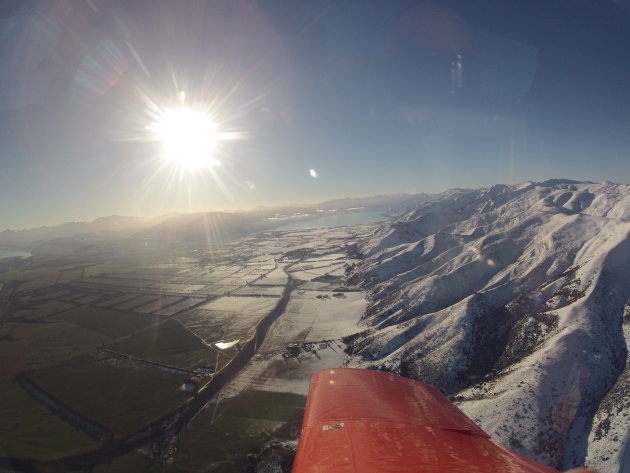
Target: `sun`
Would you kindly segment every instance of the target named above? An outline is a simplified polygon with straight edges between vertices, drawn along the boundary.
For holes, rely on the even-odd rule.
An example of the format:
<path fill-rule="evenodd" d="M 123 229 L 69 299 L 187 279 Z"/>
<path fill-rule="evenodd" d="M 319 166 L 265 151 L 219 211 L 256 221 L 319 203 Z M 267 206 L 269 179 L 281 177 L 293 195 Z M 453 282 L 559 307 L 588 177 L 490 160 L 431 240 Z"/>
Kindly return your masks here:
<path fill-rule="evenodd" d="M 215 121 L 209 113 L 184 106 L 174 109 L 164 109 L 155 120 L 146 127 L 153 134 L 154 138 L 162 144 L 162 155 L 164 159 L 185 170 L 195 171 L 220 165 L 221 161 L 216 158 L 217 145 L 220 135 Z"/>

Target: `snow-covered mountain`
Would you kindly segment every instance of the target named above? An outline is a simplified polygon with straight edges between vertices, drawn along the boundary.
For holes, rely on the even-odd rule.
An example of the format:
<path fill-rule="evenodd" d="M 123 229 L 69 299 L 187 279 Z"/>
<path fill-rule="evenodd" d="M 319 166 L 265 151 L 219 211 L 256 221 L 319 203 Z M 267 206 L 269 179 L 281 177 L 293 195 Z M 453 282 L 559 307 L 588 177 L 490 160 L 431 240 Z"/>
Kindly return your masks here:
<path fill-rule="evenodd" d="M 630 339 L 630 185 L 552 180 L 544 182 L 447 192 L 434 201 L 425 202 L 395 221 L 383 224 L 375 234 L 358 248 L 364 257 L 351 277 L 369 291 L 370 305 L 365 317 L 368 329 L 351 340 L 347 362 L 351 365 L 382 369 L 434 384 L 454 399 L 460 407 L 496 440 L 560 469 L 585 463 L 603 473 L 630 472 L 630 373 L 626 347 Z"/>

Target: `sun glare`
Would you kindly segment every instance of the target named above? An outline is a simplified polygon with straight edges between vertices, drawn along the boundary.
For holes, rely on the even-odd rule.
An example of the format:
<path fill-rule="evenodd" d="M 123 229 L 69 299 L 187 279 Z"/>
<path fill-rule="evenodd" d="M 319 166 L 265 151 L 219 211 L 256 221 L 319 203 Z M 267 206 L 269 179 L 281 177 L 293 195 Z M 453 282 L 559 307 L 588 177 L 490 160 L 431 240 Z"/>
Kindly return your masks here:
<path fill-rule="evenodd" d="M 162 145 L 163 157 L 168 161 L 184 169 L 193 171 L 220 165 L 221 163 L 216 157 L 216 150 L 219 134 L 215 123 L 208 113 L 188 108 L 179 108 L 177 109 L 167 109 L 162 112 L 156 121 L 150 124 L 147 128 Z"/>

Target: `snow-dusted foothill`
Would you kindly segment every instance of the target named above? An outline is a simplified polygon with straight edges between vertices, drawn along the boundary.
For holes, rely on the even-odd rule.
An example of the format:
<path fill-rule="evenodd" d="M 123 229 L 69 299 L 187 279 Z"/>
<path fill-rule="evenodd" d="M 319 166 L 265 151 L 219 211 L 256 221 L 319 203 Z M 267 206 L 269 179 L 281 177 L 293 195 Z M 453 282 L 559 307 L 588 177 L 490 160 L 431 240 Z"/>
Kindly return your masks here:
<path fill-rule="evenodd" d="M 363 257 L 350 279 L 368 290 L 370 302 L 365 318 L 369 328 L 352 339 L 346 364 L 390 371 L 437 385 L 497 441 L 558 468 L 587 464 L 604 473 L 630 472 L 630 377 L 626 365 L 630 323 L 627 306 L 630 293 L 630 186 L 555 179 L 540 183 L 528 182 L 517 185 L 497 185 L 476 190 L 453 190 L 421 204 L 414 210 L 383 226 L 357 248 Z"/>

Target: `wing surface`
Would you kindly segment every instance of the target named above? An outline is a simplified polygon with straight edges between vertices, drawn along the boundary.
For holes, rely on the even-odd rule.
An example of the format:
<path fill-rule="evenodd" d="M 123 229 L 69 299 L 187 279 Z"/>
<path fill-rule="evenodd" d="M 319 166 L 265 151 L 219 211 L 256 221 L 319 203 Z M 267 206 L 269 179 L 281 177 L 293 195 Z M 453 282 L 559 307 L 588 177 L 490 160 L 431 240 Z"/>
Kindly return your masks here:
<path fill-rule="evenodd" d="M 292 473 L 445 473 L 558 473 L 554 470 L 497 444 L 433 386 L 391 374 L 369 370 L 341 368 L 319 371 L 313 374 L 300 437 Z"/>

